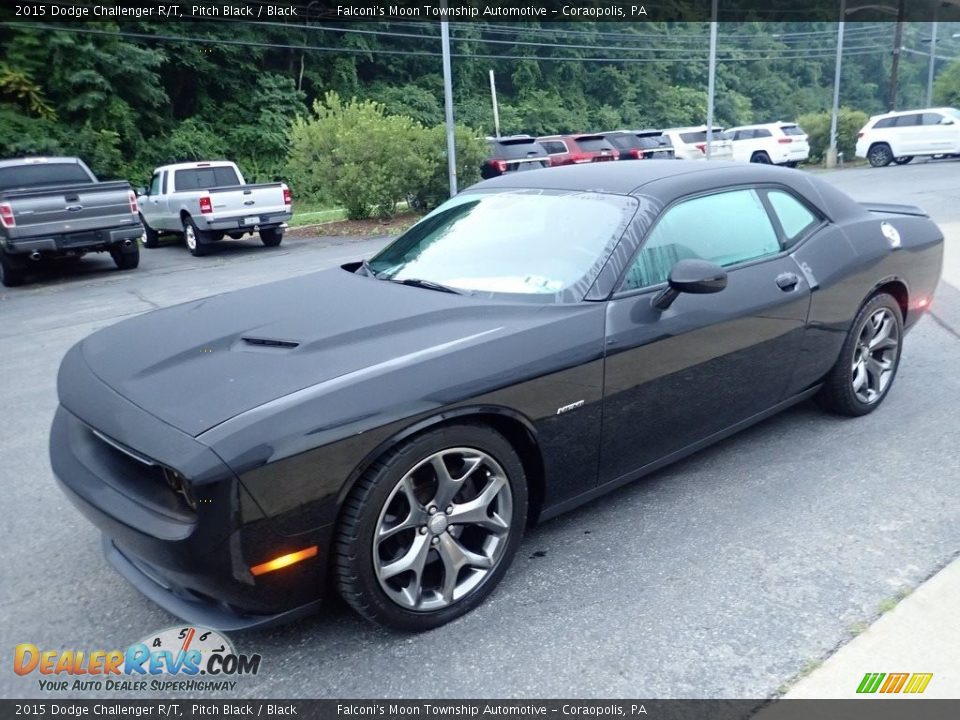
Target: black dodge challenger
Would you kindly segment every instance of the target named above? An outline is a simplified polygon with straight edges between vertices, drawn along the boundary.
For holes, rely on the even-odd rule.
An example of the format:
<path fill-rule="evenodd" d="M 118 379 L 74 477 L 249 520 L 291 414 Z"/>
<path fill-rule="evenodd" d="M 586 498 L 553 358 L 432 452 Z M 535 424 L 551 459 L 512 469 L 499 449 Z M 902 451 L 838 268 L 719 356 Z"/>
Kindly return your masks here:
<path fill-rule="evenodd" d="M 894 382 L 906 331 L 924 315 L 940 276 L 944 238 L 936 225 L 917 207 L 861 204 L 801 171 L 746 164 L 649 161 L 582 165 L 510 174 L 475 185 L 435 210 L 372 259 L 155 311 L 99 331 L 73 347 L 62 361 L 50 447 L 52 467 L 68 497 L 103 531 L 105 554 L 120 573 L 159 605 L 192 623 L 227 630 L 278 622 L 314 610 L 333 587 L 364 617 L 395 628 L 421 630 L 444 624 L 480 603 L 505 574 L 527 525 L 570 509 L 812 396 L 831 411 L 857 417 L 877 409 Z"/>

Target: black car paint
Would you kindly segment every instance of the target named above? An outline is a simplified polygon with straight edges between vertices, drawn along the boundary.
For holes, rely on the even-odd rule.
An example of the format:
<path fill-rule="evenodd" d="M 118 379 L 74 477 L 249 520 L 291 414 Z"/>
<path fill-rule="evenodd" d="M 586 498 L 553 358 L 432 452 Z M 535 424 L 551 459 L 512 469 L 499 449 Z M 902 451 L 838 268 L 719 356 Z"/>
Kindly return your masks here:
<path fill-rule="evenodd" d="M 173 611 L 230 629 L 270 622 L 300 607 L 312 609 L 325 590 L 327 556 L 341 503 L 358 477 L 385 449 L 427 427 L 459 417 L 491 423 L 519 447 L 531 482 L 532 520 L 550 517 L 810 395 L 834 362 L 853 317 L 866 297 L 883 284 L 913 300 L 933 293 L 942 263 L 942 235 L 927 217 L 890 213 L 880 217 L 803 172 L 763 166 L 718 163 L 709 167 L 664 160 L 637 164 L 593 164 L 503 176 L 466 191 L 539 187 L 634 195 L 640 204 L 621 241 L 579 303 L 521 302 L 509 297 L 455 295 L 383 282 L 338 268 L 161 310 L 102 330 L 74 347 L 63 360 L 58 387 L 61 401 L 50 439 L 54 471 L 73 501 L 110 539 L 107 556 L 146 593 Z M 804 200 L 823 216 L 823 223 L 787 252 L 730 269 L 728 288 L 718 295 L 682 295 L 662 314 L 649 305 L 658 288 L 617 293 L 620 276 L 661 211 L 680 199 L 719 188 L 759 185 L 778 186 Z M 119 445 L 190 477 L 199 501 L 196 509 L 159 507 L 115 479 L 120 456 L 90 433 L 91 427 Z M 318 559 L 255 578 L 248 567 L 312 543 L 320 548 Z M 878 227 L 882 219 L 900 229 L 903 246 L 893 251 Z M 243 337 L 284 341 L 297 347 L 250 346 Z M 775 283 L 785 271 L 797 274 L 800 281 L 787 292 Z M 922 315 L 913 305 L 905 310 L 907 328 Z"/>

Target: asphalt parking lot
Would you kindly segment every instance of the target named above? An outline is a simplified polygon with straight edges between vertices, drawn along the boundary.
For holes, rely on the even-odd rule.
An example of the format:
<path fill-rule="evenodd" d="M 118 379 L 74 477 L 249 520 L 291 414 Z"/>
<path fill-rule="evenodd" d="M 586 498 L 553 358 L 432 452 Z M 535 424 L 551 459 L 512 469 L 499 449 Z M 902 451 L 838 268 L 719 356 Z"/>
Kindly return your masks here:
<path fill-rule="evenodd" d="M 450 625 L 416 637 L 373 628 L 335 602 L 321 616 L 287 627 L 232 636 L 239 650 L 264 656 L 259 676 L 239 679 L 236 697 L 488 697 L 770 697 L 876 617 L 883 603 L 923 581 L 960 553 L 960 193 L 960 161 L 845 170 L 821 175 L 858 199 L 923 206 L 946 231 L 948 248 L 944 277 L 932 311 L 908 336 L 897 382 L 881 409 L 860 420 L 836 419 L 806 404 L 529 532 L 502 586 L 479 609 Z M 35 674 L 24 679 L 11 672 L 10 656 L 15 643 L 86 650 L 121 648 L 178 621 L 139 595 L 102 560 L 99 535 L 56 488 L 47 459 L 47 434 L 56 403 L 55 380 L 59 360 L 73 343 L 100 327 L 153 308 L 307 272 L 371 255 L 385 240 L 287 238 L 281 248 L 266 250 L 256 241 L 225 242 L 219 253 L 196 259 L 178 245 L 143 251 L 140 270 L 118 273 L 107 255 L 60 267 L 24 288 L 0 290 L 0 396 L 4 433 L 0 446 L 3 542 L 0 546 L 0 647 L 6 655 L 0 675 L 0 697 L 40 697 Z"/>

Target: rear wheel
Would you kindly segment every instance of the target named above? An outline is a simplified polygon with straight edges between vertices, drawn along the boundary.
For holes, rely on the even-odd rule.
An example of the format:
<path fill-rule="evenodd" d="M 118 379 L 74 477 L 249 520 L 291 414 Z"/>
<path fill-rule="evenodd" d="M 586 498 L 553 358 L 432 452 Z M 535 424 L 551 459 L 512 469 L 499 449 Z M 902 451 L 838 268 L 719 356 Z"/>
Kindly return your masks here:
<path fill-rule="evenodd" d="M 130 270 L 138 267 L 140 255 L 138 245 L 135 243 L 128 247 L 111 248 L 109 252 L 118 269 L 123 270 Z"/>
<path fill-rule="evenodd" d="M 520 541 L 526 516 L 527 490 L 522 463 L 508 440 L 488 427 L 464 424 L 444 427 L 426 433 L 387 453 L 366 472 L 345 501 L 334 549 L 336 574 L 341 595 L 361 615 L 375 622 L 402 630 L 419 631 L 441 626 L 475 607 L 491 592 L 507 570 Z"/>
<path fill-rule="evenodd" d="M 268 247 L 274 247 L 279 246 L 283 238 L 283 232 L 282 228 L 267 228 L 259 231 L 260 238 L 263 244 Z"/>
<path fill-rule="evenodd" d="M 879 143 L 870 147 L 867 156 L 869 163 L 874 167 L 883 167 L 888 165 L 895 159 L 889 145 L 883 143 Z"/>
<path fill-rule="evenodd" d="M 902 348 L 903 329 L 901 309 L 896 299 L 884 292 L 870 299 L 858 313 L 844 343 L 837 361 L 818 396 L 818 400 L 829 410 L 846 416 L 861 416 L 873 411 L 884 399 L 895 379 Z"/>
<path fill-rule="evenodd" d="M 915 158 L 912 156 L 902 156 L 894 159 L 894 163 L 898 165 L 904 165 L 909 163 Z"/>
<path fill-rule="evenodd" d="M 760 151 L 754 153 L 751 157 L 750 162 L 754 163 L 763 164 L 771 164 L 771 160 L 768 154 L 764 151 Z"/>
<path fill-rule="evenodd" d="M 199 230 L 189 216 L 183 217 L 183 233 L 185 244 L 193 256 L 202 256 L 207 254 L 207 249 L 206 245 L 207 237 L 207 233 Z"/>
<path fill-rule="evenodd" d="M 25 263 L 21 258 L 10 255 L 0 249 L 0 282 L 3 286 L 10 287 L 15 287 L 21 285 L 25 282 L 27 276 Z"/>

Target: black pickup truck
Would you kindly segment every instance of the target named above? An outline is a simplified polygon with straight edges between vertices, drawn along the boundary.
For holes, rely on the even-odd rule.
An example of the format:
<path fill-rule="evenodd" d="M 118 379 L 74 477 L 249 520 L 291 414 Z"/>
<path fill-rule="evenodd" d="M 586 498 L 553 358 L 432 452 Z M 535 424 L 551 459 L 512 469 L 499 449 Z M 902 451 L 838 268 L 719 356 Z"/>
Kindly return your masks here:
<path fill-rule="evenodd" d="M 54 256 L 81 256 L 89 252 L 109 252 L 119 269 L 135 269 L 139 262 L 139 239 L 144 231 L 139 219 L 136 196 L 127 181 L 100 182 L 83 162 L 76 158 L 59 157 L 55 158 L 27 158 L 0 161 L 0 281 L 7 287 L 19 285 L 25 281 L 31 262 Z"/>

